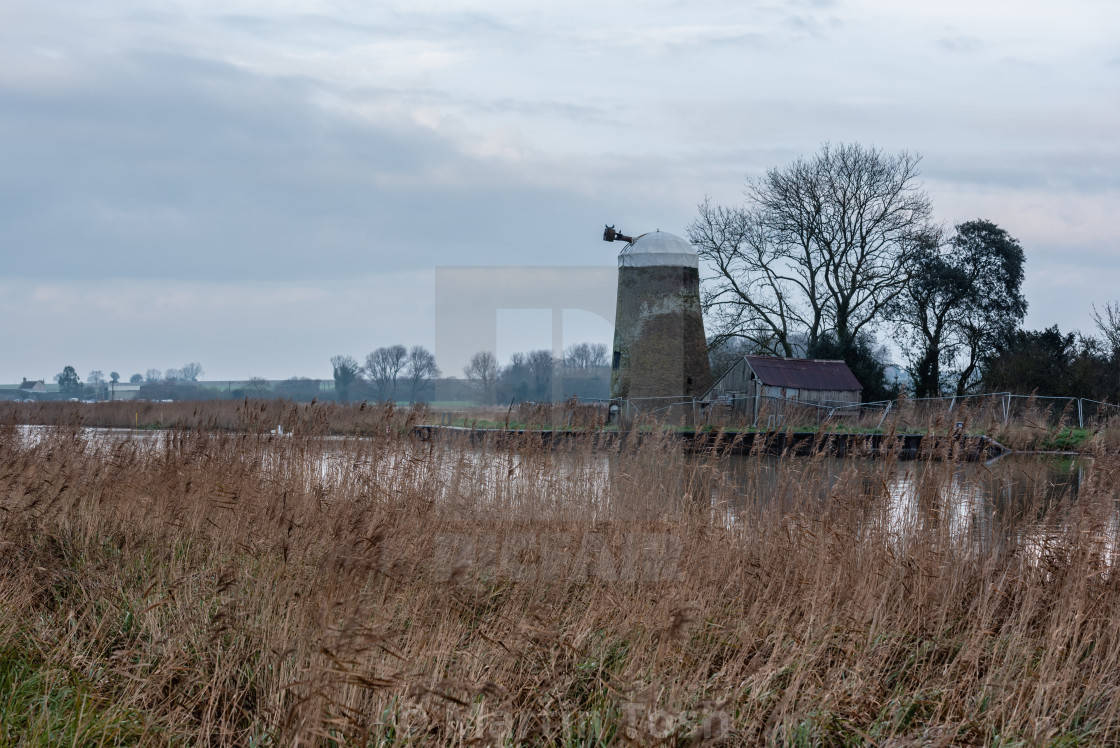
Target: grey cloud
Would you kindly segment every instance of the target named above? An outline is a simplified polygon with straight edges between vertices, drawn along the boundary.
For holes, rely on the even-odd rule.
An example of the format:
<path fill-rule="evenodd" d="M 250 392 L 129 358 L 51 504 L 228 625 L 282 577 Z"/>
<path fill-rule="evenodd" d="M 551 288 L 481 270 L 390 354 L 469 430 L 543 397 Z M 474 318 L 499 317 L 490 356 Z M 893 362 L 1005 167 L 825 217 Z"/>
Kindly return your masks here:
<path fill-rule="evenodd" d="M 288 24 L 283 24 L 274 18 L 242 14 L 225 14 L 216 16 L 215 20 L 218 24 L 244 32 L 262 36 L 268 33 L 274 33 L 283 29 Z M 351 25 L 348 29 L 353 30 L 355 26 Z"/>
<path fill-rule="evenodd" d="M 506 35 L 514 31 L 513 27 L 492 15 L 475 11 L 462 11 L 445 13 L 395 12 L 385 14 L 383 23 L 352 18 L 345 19 L 321 14 L 271 14 L 267 16 L 239 14 L 224 14 L 215 19 L 220 25 L 274 42 L 296 36 L 323 35 L 336 45 L 365 40 L 375 36 L 391 37 L 397 39 L 413 36 L 466 39 L 482 34 Z"/>
<path fill-rule="evenodd" d="M 6 227 L 2 243 L 9 275 L 31 277 L 326 278 L 448 264 L 594 261 L 571 252 L 606 216 L 596 197 L 528 181 L 510 167 L 464 156 L 450 141 L 409 124 L 377 125 L 324 110 L 309 103 L 315 87 L 305 80 L 261 78 L 226 64 L 168 55 L 121 57 L 80 91 L 0 91 L 0 219 Z M 620 195 L 610 200 L 617 207 L 641 200 Z"/>
<path fill-rule="evenodd" d="M 1109 154 L 1087 149 L 1043 152 L 1011 149 L 984 151 L 938 150 L 923 150 L 921 168 L 923 181 L 940 183 L 942 189 L 980 188 L 1007 191 L 1012 194 L 1022 191 L 1042 191 L 1056 195 L 1099 195 L 1103 193 L 1120 193 L 1120 154 Z M 687 167 L 713 180 L 722 166 L 733 165 L 732 171 L 742 174 L 760 175 L 765 169 L 789 163 L 799 156 L 813 152 L 816 146 L 808 145 L 802 149 L 780 148 L 759 149 L 751 148 L 730 148 L 698 155 Z"/>
<path fill-rule="evenodd" d="M 983 47 L 983 43 L 979 38 L 965 35 L 960 36 L 940 38 L 937 43 L 941 49 L 952 52 L 967 53 L 975 52 Z"/>
<path fill-rule="evenodd" d="M 747 47 L 763 49 L 772 47 L 775 41 L 770 34 L 715 26 L 707 27 L 679 27 L 669 26 L 642 29 L 605 36 L 601 33 L 579 34 L 572 36 L 555 36 L 556 41 L 586 49 L 618 48 L 650 56 L 678 56 L 708 53 L 714 49 L 733 49 Z"/>
<path fill-rule="evenodd" d="M 691 50 L 707 52 L 713 48 L 730 48 L 751 47 L 762 48 L 770 46 L 773 40 L 765 33 L 737 33 L 731 34 L 714 32 L 691 40 L 686 43 L 665 45 L 668 50 Z"/>
<path fill-rule="evenodd" d="M 1034 190 L 1043 189 L 1059 193 L 1098 194 L 1103 191 L 1120 192 L 1120 154 L 1089 150 L 1055 150 L 1042 152 L 1010 149 L 978 153 L 944 152 L 933 154 L 927 152 L 923 167 L 924 176 L 929 179 L 960 185 L 995 187 L 1017 190 Z"/>
<path fill-rule="evenodd" d="M 815 37 L 822 37 L 826 32 L 839 28 L 843 25 L 842 21 L 835 16 L 819 17 L 815 15 L 802 13 L 795 13 L 787 16 L 783 23 L 785 27 L 795 32 Z"/>
<path fill-rule="evenodd" d="M 583 123 L 622 125 L 624 121 L 617 113 L 624 110 L 632 110 L 630 103 L 624 99 L 616 103 L 577 103 L 565 100 L 469 97 L 438 89 L 401 89 L 364 86 L 349 90 L 331 88 L 334 93 L 347 99 L 381 103 L 404 102 L 411 104 L 430 104 L 453 107 L 464 112 L 488 114 L 504 114 L 511 113 L 546 118 L 578 120 Z"/>
<path fill-rule="evenodd" d="M 722 13 L 747 10 L 757 13 L 761 12 L 784 13 L 790 8 L 817 10 L 839 7 L 839 0 L 676 0 L 666 4 L 666 7 L 686 11 L 693 15 L 699 7 L 707 11 L 717 11 Z"/>
<path fill-rule="evenodd" d="M 148 8 L 123 12 L 121 16 L 123 20 L 149 24 L 160 27 L 164 27 L 170 24 L 182 21 L 182 16 L 171 11 Z"/>
<path fill-rule="evenodd" d="M 787 17 L 786 22 L 787 26 L 794 29 L 804 31 L 812 31 L 816 29 L 817 23 L 810 17 L 800 14 L 794 14 Z"/>
<path fill-rule="evenodd" d="M 595 106 L 562 101 L 536 100 L 524 100 L 505 97 L 504 98 L 478 101 L 474 102 L 462 101 L 464 108 L 494 114 L 514 113 L 533 116 L 574 120 L 583 123 L 593 123 L 623 125 L 623 119 L 612 114 L 612 110 L 605 106 Z"/>

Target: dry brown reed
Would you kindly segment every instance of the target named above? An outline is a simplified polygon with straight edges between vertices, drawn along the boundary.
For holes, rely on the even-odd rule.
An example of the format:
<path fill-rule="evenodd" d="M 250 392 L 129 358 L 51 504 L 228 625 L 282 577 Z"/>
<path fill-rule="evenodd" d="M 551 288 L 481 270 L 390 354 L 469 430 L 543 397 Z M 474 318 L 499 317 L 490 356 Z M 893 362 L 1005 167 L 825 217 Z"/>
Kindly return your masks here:
<path fill-rule="evenodd" d="M 247 399 L 173 402 L 139 401 L 122 401 L 81 403 L 59 402 L 0 402 L 0 419 L 21 424 L 100 428 L 133 429 L 237 430 L 258 433 L 273 431 L 298 432 L 307 435 L 372 435 L 385 433 L 386 428 L 398 429 L 429 420 L 428 408 L 421 403 L 406 409 L 391 404 L 373 405 L 366 402 L 344 404 L 331 402 L 301 403 L 278 399 Z"/>
<path fill-rule="evenodd" d="M 246 429 L 253 433 L 281 430 L 306 434 L 371 435 L 424 423 L 449 425 L 593 431 L 607 427 L 605 403 L 523 403 L 434 412 L 422 403 L 410 408 L 364 403 L 341 404 L 330 402 L 308 404 L 274 400 L 174 402 L 125 401 L 89 403 L 0 403 L 0 417 L 26 424 L 149 429 Z M 1084 429 L 1071 433 L 1078 425 L 1076 409 L 1071 403 L 1026 398 L 1015 400 L 1005 414 L 1002 397 L 993 397 L 965 399 L 950 412 L 944 401 L 933 403 L 902 398 L 884 415 L 881 410 L 870 410 L 856 417 L 842 416 L 822 420 L 820 409 L 788 406 L 780 409 L 782 418 L 768 420 L 764 409 L 758 427 L 797 431 L 830 430 L 881 431 L 894 434 L 986 434 L 1011 449 L 1029 451 L 1120 451 L 1120 416 L 1108 416 L 1112 409 L 1087 417 Z M 628 427 L 653 430 L 665 425 L 686 428 L 753 430 L 753 416 L 716 407 L 703 412 L 689 404 L 631 417 Z"/>
<path fill-rule="evenodd" d="M 1016 451 L 1120 451 L 1120 419 L 1115 407 L 1088 403 L 1090 410 L 1079 415 L 1076 400 L 1027 397 L 1005 398 L 1001 395 L 968 396 L 951 403 L 951 398 L 916 400 L 903 396 L 889 405 L 876 404 L 859 411 L 839 409 L 832 413 L 827 408 L 764 400 L 756 422 L 753 412 L 736 411 L 715 404 L 702 420 L 705 424 L 730 429 L 749 429 L 753 428 L 802 431 L 822 429 L 840 431 L 878 431 L 901 434 L 984 434 Z"/>
<path fill-rule="evenodd" d="M 1104 744 L 1120 742 L 1120 578 L 1114 569 L 1117 460 L 1096 459 L 1075 496 L 1050 496 L 1047 514 L 995 506 L 961 517 L 956 462 L 925 463 L 900 501 L 900 464 L 892 457 L 873 463 L 751 458 L 687 457 L 675 439 L 653 433 L 603 454 L 577 438 L 546 447 L 531 436 L 501 449 L 484 444 L 426 441 L 381 425 L 400 416 L 381 412 L 368 438 L 328 438 L 335 406 L 321 404 L 302 410 L 288 437 L 267 433 L 276 412 L 196 412 L 178 429 L 147 434 L 96 433 L 67 421 L 48 428 L 25 429 L 9 418 L 0 433 L 0 685 L 0 742 L 106 744 L 605 745 L 929 745 Z"/>

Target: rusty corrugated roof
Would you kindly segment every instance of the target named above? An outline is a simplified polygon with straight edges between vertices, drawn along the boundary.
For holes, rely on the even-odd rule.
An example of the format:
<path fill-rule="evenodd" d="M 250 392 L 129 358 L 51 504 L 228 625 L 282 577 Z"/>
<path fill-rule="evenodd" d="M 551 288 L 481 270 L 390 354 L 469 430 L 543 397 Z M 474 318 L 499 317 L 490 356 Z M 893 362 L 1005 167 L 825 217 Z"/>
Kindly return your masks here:
<path fill-rule="evenodd" d="M 746 355 L 745 359 L 759 380 L 765 385 L 803 389 L 851 391 L 864 389 L 844 361 L 788 358 L 753 355 Z"/>

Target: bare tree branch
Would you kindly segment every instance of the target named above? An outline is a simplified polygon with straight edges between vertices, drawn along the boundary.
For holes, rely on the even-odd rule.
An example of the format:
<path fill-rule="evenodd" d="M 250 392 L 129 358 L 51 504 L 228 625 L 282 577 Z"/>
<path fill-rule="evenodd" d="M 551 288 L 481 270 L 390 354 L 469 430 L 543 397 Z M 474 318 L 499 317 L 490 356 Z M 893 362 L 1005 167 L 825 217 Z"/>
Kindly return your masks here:
<path fill-rule="evenodd" d="M 717 206 L 705 199 L 687 233 L 708 268 L 703 304 L 713 324 L 713 343 L 741 337 L 759 349 L 791 357 L 801 335 L 811 347 L 826 333 L 848 342 L 881 322 L 891 301 L 908 280 L 917 248 L 936 232 L 930 200 L 918 183 L 918 156 L 903 152 L 893 156 L 858 144 L 824 145 L 816 156 L 768 171 L 762 177 L 748 180 L 744 207 Z"/>

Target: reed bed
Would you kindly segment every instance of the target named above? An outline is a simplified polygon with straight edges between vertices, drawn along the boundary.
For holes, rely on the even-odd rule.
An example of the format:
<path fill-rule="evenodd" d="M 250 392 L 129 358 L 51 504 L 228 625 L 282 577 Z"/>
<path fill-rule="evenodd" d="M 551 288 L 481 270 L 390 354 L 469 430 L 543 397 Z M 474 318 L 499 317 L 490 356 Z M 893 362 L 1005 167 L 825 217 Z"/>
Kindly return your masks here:
<path fill-rule="evenodd" d="M 25 424 L 137 429 L 246 430 L 255 433 L 275 431 L 358 436 L 382 435 L 386 429 L 401 430 L 420 423 L 484 428 L 551 429 L 591 432 L 608 428 L 606 404 L 569 401 L 558 403 L 517 403 L 502 407 L 476 407 L 450 411 L 431 411 L 425 403 L 405 408 L 387 404 L 321 402 L 308 404 L 275 399 L 261 400 L 182 402 L 121 401 L 86 403 L 52 402 L 32 403 L 0 402 L 0 418 Z M 1076 410 L 1068 402 L 1056 404 L 1046 400 L 1018 399 L 1004 418 L 1002 398 L 968 398 L 950 413 L 944 405 L 901 399 L 886 413 L 870 409 L 862 415 L 821 420 L 818 409 L 785 407 L 782 420 L 769 424 L 777 431 L 847 431 L 898 434 L 985 434 L 1013 450 L 1032 451 L 1120 452 L 1120 416 L 1110 416 L 1108 407 L 1086 419 L 1085 427 L 1079 429 Z M 644 431 L 666 428 L 754 431 L 753 416 L 718 409 L 702 414 L 688 405 L 634 418 L 627 426 Z M 763 430 L 767 429 L 765 414 L 759 422 Z"/>
<path fill-rule="evenodd" d="M 888 405 L 881 403 L 866 406 L 860 411 L 839 409 L 830 415 L 828 409 L 777 401 L 765 401 L 756 419 L 752 409 L 738 412 L 715 404 L 704 420 L 707 424 L 727 429 L 744 430 L 755 428 L 800 431 L 822 430 L 911 434 L 940 434 L 959 433 L 987 435 L 1012 449 L 1026 451 L 1120 451 L 1120 418 L 1114 406 L 1090 403 L 1080 417 L 1075 400 L 1027 397 L 1004 398 L 1000 395 L 964 397 L 950 409 L 950 398 L 915 400 L 902 396 Z"/>
<path fill-rule="evenodd" d="M 279 399 L 247 399 L 173 402 L 139 401 L 121 401 L 82 403 L 56 402 L 0 402 L 0 419 L 21 424 L 145 430 L 164 429 L 201 430 L 231 430 L 265 433 L 270 431 L 299 432 L 305 435 L 371 435 L 384 433 L 387 428 L 398 429 L 429 420 L 428 409 L 422 404 L 402 409 L 389 404 L 319 402 L 308 404 Z"/>
<path fill-rule="evenodd" d="M 652 435 L 604 454 L 575 438 L 547 449 L 530 437 L 501 446 L 418 440 L 406 430 L 380 429 L 401 413 L 365 415 L 377 427 L 369 438 L 327 437 L 334 406 L 319 404 L 301 412 L 304 425 L 281 437 L 262 428 L 273 420 L 246 410 L 225 426 L 203 412 L 174 430 L 145 434 L 106 434 L 69 423 L 30 429 L 10 418 L 0 429 L 0 744 L 411 745 L 1095 745 L 1120 743 L 1120 579 L 1115 570 L 1117 459 L 1102 454 L 1088 470 L 1075 497 L 1040 487 L 1037 505 L 988 507 L 983 533 L 962 509 L 953 461 L 929 462 L 900 506 L 893 457 L 864 466 L 823 460 L 739 461 L 732 480 L 724 458 L 685 456 L 675 438 Z"/>

